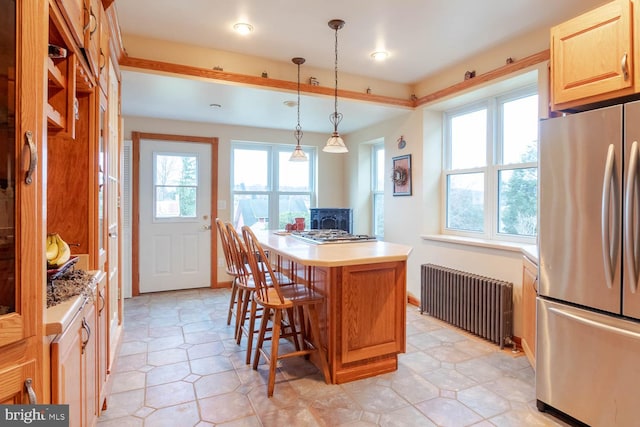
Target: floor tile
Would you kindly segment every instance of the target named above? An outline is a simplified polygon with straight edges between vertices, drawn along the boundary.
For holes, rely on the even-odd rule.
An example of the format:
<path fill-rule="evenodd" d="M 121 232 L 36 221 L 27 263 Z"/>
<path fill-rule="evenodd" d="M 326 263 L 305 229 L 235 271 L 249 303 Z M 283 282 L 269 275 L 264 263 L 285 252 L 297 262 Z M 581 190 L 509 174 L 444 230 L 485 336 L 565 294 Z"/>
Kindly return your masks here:
<path fill-rule="evenodd" d="M 293 425 L 297 427 L 332 426 L 362 427 L 371 426 L 401 427 L 464 426 L 489 427 L 563 426 L 567 425 L 549 414 L 538 412 L 535 406 L 535 373 L 522 353 L 514 354 L 508 349 L 502 350 L 494 344 L 420 313 L 417 307 L 407 306 L 407 352 L 398 356 L 398 371 L 339 385 L 327 385 L 317 368 L 303 358 L 286 359 L 278 363 L 274 396 L 269 399 L 266 394 L 268 368 L 263 358 L 256 371 L 245 363 L 246 336 L 239 347 L 234 339 L 234 324 L 226 325 L 229 289 L 198 289 L 144 295 L 125 300 L 123 338 L 111 377 L 112 387 L 107 408 L 98 420 L 98 427 L 224 426 L 229 427 L 263 427 Z"/>

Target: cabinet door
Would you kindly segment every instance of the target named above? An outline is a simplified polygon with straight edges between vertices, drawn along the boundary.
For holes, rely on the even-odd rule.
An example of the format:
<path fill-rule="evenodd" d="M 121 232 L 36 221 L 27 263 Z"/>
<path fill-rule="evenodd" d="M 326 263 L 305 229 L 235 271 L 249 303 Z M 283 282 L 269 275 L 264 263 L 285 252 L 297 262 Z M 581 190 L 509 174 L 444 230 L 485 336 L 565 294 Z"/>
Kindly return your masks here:
<path fill-rule="evenodd" d="M 56 0 L 71 30 L 73 36 L 76 42 L 80 47 L 84 47 L 84 32 L 85 24 L 88 20 L 88 10 L 85 4 L 85 0 Z"/>
<path fill-rule="evenodd" d="M 81 355 L 83 387 L 83 413 L 84 419 L 83 426 L 91 426 L 95 425 L 97 418 L 98 387 L 97 378 L 97 329 L 95 305 L 92 300 L 85 307 L 81 335 L 83 340 L 81 343 Z"/>
<path fill-rule="evenodd" d="M 44 247 L 44 233 L 42 225 L 41 170 L 36 160 L 43 155 L 42 147 L 46 144 L 43 106 L 46 102 L 44 89 L 45 79 L 44 61 L 47 49 L 47 19 L 46 2 L 31 0 L 0 0 L 0 36 L 2 47 L 0 58 L 0 168 L 0 403 L 11 401 L 26 403 L 24 383 L 30 374 L 36 395 L 41 395 L 43 391 L 41 364 L 33 362 L 42 356 L 42 322 L 45 260 Z M 33 52 L 43 52 L 39 56 Z"/>
<path fill-rule="evenodd" d="M 51 343 L 51 364 L 52 404 L 69 404 L 69 427 L 83 426 L 83 386 L 82 363 L 83 356 L 82 351 L 82 344 L 87 334 L 83 326 L 83 315 L 79 313 L 67 329 Z"/>
<path fill-rule="evenodd" d="M 97 371 L 96 375 L 98 391 L 98 405 L 97 409 L 99 414 L 101 410 L 106 409 L 106 400 L 108 369 L 108 338 L 107 334 L 108 328 L 108 316 L 106 292 L 106 274 L 102 273 L 98 281 L 96 305 L 96 318 L 97 324 L 96 328 L 97 358 Z"/>
<path fill-rule="evenodd" d="M 52 404 L 69 404 L 69 425 L 81 427 L 94 425 L 97 418 L 96 343 L 96 315 L 94 303 L 90 300 L 77 315 L 67 329 L 51 343 L 51 362 Z"/>
<path fill-rule="evenodd" d="M 632 41 L 633 23 L 631 12 L 631 0 L 617 0 L 551 28 L 551 61 L 552 99 L 556 109 L 561 109 L 563 103 L 584 99 L 584 104 L 632 93 L 633 81 L 634 54 Z M 568 106 L 581 104 L 573 102 Z"/>
<path fill-rule="evenodd" d="M 87 9 L 88 7 L 88 20 L 85 25 L 84 43 L 85 55 L 92 71 L 94 75 L 98 76 L 100 72 L 99 67 L 100 30 L 101 8 L 102 8 L 100 0 L 88 0 Z"/>

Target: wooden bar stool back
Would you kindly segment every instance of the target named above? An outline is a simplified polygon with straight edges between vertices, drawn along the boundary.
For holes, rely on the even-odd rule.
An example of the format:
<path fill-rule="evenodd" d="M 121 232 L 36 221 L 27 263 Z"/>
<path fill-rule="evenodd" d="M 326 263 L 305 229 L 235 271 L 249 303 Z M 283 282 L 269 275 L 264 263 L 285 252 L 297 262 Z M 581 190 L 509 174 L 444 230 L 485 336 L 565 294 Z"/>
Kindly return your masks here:
<path fill-rule="evenodd" d="M 269 398 L 274 392 L 277 361 L 286 358 L 316 354 L 323 375 L 326 383 L 330 383 L 330 376 L 326 354 L 320 343 L 320 331 L 318 313 L 318 307 L 324 302 L 324 297 L 305 285 L 296 283 L 282 287 L 270 263 L 265 263 L 266 269 L 259 269 L 259 259 L 265 259 L 265 252 L 251 229 L 247 226 L 242 226 L 242 232 L 255 285 L 254 297 L 257 304 L 263 308 L 263 312 L 253 362 L 253 370 L 257 369 L 261 355 L 269 364 L 269 372 L 267 392 Z M 279 352 L 279 341 L 284 335 L 281 331 L 281 322 L 285 316 L 290 316 L 293 312 L 297 313 L 297 319 L 290 318 L 288 320 L 291 325 L 297 320 L 299 324 L 294 330 L 296 336 L 292 337 L 297 350 L 281 354 Z M 268 352 L 264 347 L 270 319 L 271 319 L 271 348 Z"/>
<path fill-rule="evenodd" d="M 247 336 L 248 340 L 247 346 L 246 359 L 248 365 L 251 361 L 251 356 L 254 334 L 258 331 L 256 325 L 256 321 L 261 318 L 262 308 L 258 307 L 253 296 L 256 286 L 249 264 L 247 250 L 245 246 L 243 238 L 240 236 L 231 223 L 226 224 L 229 237 L 229 241 L 235 267 L 238 274 L 236 283 L 238 288 L 236 296 L 236 328 L 235 333 L 236 343 L 240 345 L 243 336 Z M 280 286 L 290 285 L 292 282 L 290 278 L 280 271 L 273 271 L 276 277 Z M 258 256 L 258 267 L 260 271 L 266 271 L 266 263 L 271 262 L 264 258 L 264 255 Z M 296 331 L 292 329 L 295 325 L 284 323 L 280 328 L 287 328 L 287 334 L 293 335 Z M 271 277 L 267 277 L 267 282 L 270 286 Z"/>
<path fill-rule="evenodd" d="M 236 270 L 231 251 L 227 227 L 224 222 L 219 218 L 215 218 L 216 225 L 221 242 L 221 244 L 225 258 L 225 269 L 226 273 L 233 277 L 231 288 L 231 294 L 229 304 L 227 320 L 227 325 L 230 325 L 232 316 L 235 314 L 234 307 L 236 302 L 237 288 L 236 284 L 238 273 Z"/>
<path fill-rule="evenodd" d="M 244 242 L 231 223 L 227 223 L 227 228 L 233 260 L 238 272 L 237 280 L 236 307 L 236 326 L 235 333 L 236 343 L 240 345 L 243 334 L 248 336 L 246 363 L 250 363 L 251 354 L 253 343 L 253 335 L 255 331 L 255 320 L 259 316 L 258 311 L 254 306 L 253 295 L 256 286 L 248 262 L 248 257 Z M 260 262 L 259 268 L 264 269 L 264 263 Z M 249 326 L 245 328 L 245 321 L 249 320 Z M 251 309 L 249 312 L 249 305 L 251 302 Z"/>

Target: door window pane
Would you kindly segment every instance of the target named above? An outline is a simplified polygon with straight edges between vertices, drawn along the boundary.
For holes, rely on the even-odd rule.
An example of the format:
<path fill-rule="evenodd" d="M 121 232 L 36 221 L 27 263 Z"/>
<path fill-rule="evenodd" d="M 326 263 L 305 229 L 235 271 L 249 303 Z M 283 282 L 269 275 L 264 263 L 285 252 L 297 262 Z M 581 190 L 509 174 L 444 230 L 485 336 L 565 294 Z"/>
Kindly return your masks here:
<path fill-rule="evenodd" d="M 466 174 L 453 174 L 448 176 L 447 181 L 447 227 L 460 230 L 482 232 L 484 229 L 484 173 L 468 173 Z"/>
<path fill-rule="evenodd" d="M 155 218 L 195 218 L 197 203 L 198 169 L 197 156 L 188 155 L 159 154 L 154 152 L 154 186 L 155 190 L 154 211 Z"/>
<path fill-rule="evenodd" d="M 507 164 L 533 162 L 537 162 L 538 128 L 538 94 L 521 98 L 512 101 L 504 102 L 502 110 L 503 118 L 502 122 L 503 126 L 503 164 Z"/>
<path fill-rule="evenodd" d="M 498 191 L 499 203 L 498 227 L 500 233 L 528 236 L 535 236 L 537 228 L 537 168 L 522 168 L 510 170 L 503 170 L 499 172 L 499 187 Z"/>
<path fill-rule="evenodd" d="M 456 116 L 451 119 L 451 162 L 450 169 L 462 169 L 486 166 L 487 110 L 480 110 Z"/>

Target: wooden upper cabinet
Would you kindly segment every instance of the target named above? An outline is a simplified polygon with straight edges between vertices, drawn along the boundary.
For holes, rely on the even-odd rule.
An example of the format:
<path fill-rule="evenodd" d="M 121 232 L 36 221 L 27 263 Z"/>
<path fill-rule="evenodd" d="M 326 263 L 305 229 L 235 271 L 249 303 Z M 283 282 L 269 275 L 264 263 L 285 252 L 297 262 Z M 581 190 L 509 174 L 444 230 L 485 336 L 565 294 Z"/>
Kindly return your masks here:
<path fill-rule="evenodd" d="M 99 68 L 100 58 L 100 24 L 102 8 L 100 0 L 87 0 L 88 15 L 88 19 L 86 23 L 84 50 L 85 56 L 93 73 L 93 75 L 98 76 L 100 72 Z"/>
<path fill-rule="evenodd" d="M 583 106 L 636 93 L 639 88 L 634 70 L 638 47 L 634 47 L 633 40 L 637 30 L 635 22 L 633 0 L 615 0 L 591 11 L 551 28 L 551 53 L 552 111 L 579 109 Z"/>
<path fill-rule="evenodd" d="M 58 5 L 60 10 L 63 15 L 73 37 L 75 43 L 85 59 L 91 71 L 92 75 L 99 76 L 100 48 L 100 22 L 102 11 L 102 3 L 98 0 L 55 0 Z"/>
<path fill-rule="evenodd" d="M 88 10 L 85 4 L 85 0 L 56 0 L 61 10 L 65 16 L 65 18 L 75 40 L 79 47 L 84 47 L 84 30 L 86 23 L 88 20 Z"/>

